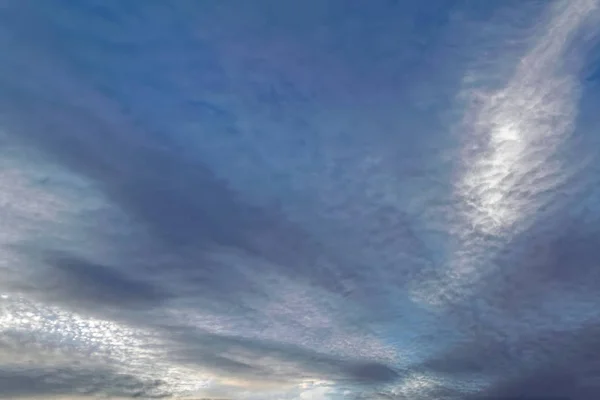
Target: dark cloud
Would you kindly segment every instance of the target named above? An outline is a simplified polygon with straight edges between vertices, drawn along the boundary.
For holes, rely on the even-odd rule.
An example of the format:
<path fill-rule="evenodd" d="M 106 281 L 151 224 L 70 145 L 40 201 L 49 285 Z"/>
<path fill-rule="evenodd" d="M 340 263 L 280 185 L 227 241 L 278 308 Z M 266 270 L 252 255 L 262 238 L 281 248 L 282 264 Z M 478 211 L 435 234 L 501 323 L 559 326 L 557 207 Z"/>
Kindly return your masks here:
<path fill-rule="evenodd" d="M 600 381 L 598 373 L 600 369 L 600 363 L 594 355 L 600 350 L 600 327 L 596 324 L 587 324 L 579 328 L 564 332 L 557 332 L 540 335 L 527 343 L 523 343 L 522 353 L 543 351 L 540 362 L 535 368 L 522 370 L 519 358 L 515 358 L 511 369 L 506 369 L 506 374 L 513 377 L 503 379 L 487 391 L 489 397 L 508 398 L 514 398 L 521 396 L 528 398 L 560 398 L 578 400 L 588 399 L 600 390 Z"/>
<path fill-rule="evenodd" d="M 135 377 L 116 373 L 104 369 L 93 370 L 79 367 L 45 368 L 31 367 L 12 369 L 0 367 L 0 398 L 10 399 L 25 398 L 32 396 L 71 395 L 103 395 L 136 398 L 164 398 L 168 396 L 161 388 L 162 383 L 158 381 L 145 382 Z"/>
<path fill-rule="evenodd" d="M 597 293 L 600 288 L 600 276 L 596 267 L 598 256 L 598 233 L 594 226 L 596 214 L 583 209 L 580 218 L 565 216 L 568 212 L 558 211 L 552 216 L 547 215 L 520 237 L 507 245 L 495 261 L 501 267 L 488 277 L 470 303 L 455 307 L 452 312 L 465 334 L 464 340 L 414 368 L 423 372 L 439 374 L 450 379 L 461 377 L 465 380 L 487 379 L 495 384 L 470 399 L 558 399 L 585 400 L 600 390 L 600 364 L 594 355 L 600 350 L 598 319 L 593 305 L 598 301 Z M 573 203 L 563 204 L 573 210 Z"/>
<path fill-rule="evenodd" d="M 598 375 L 600 365 L 593 355 L 597 352 L 600 345 L 597 326 L 585 326 L 577 329 L 571 328 L 564 331 L 548 331 L 541 333 L 534 333 L 517 341 L 476 338 L 426 362 L 416 369 L 445 376 L 449 379 L 460 377 L 466 381 L 485 377 L 495 383 L 485 390 L 469 397 L 469 399 L 506 399 L 521 398 L 525 399 L 558 398 L 581 400 L 588 399 L 591 393 L 600 389 Z"/>
<path fill-rule="evenodd" d="M 176 340 L 171 349 L 173 357 L 181 362 L 196 363 L 216 369 L 225 374 L 233 374 L 256 379 L 256 378 L 286 381 L 302 377 L 306 379 L 328 379 L 362 385 L 371 385 L 388 384 L 401 379 L 401 374 L 394 368 L 383 363 L 365 361 L 355 358 L 334 356 L 312 349 L 278 342 L 215 334 L 181 328 L 167 327 L 170 338 Z M 266 358 L 270 361 L 262 363 L 260 358 Z M 243 359 L 245 363 L 231 358 Z M 283 370 L 281 364 L 286 366 Z"/>
<path fill-rule="evenodd" d="M 191 248 L 197 249 L 191 260 L 183 256 L 169 266 L 174 274 L 185 274 L 189 281 L 195 281 L 216 295 L 235 292 L 251 285 L 247 282 L 230 279 L 223 267 L 203 258 L 200 250 L 217 246 L 229 247 L 266 261 L 264 268 L 270 264 L 286 269 L 283 273 L 309 279 L 314 285 L 324 285 L 333 290 L 342 290 L 336 282 L 341 273 L 323 268 L 319 258 L 327 257 L 326 249 L 306 233 L 292 224 L 276 209 L 267 209 L 249 204 L 199 160 L 190 160 L 172 148 L 164 148 L 152 138 L 134 129 L 126 133 L 121 125 L 113 127 L 109 110 L 92 110 L 88 113 L 71 113 L 62 108 L 53 110 L 51 104 L 44 104 L 42 109 L 29 110 L 17 101 L 11 106 L 18 109 L 11 115 L 24 112 L 41 113 L 40 118 L 26 121 L 27 126 L 19 132 L 20 140 L 35 144 L 36 148 L 70 169 L 91 178 L 116 205 L 123 208 L 132 219 L 151 231 L 157 247 L 148 249 L 149 253 L 184 253 Z M 47 118 L 55 120 L 52 126 L 45 127 L 38 124 Z M 277 247 L 271 244 L 277 240 Z"/>
<path fill-rule="evenodd" d="M 115 267 L 97 264 L 71 254 L 56 252 L 52 252 L 46 257 L 46 261 L 52 268 L 47 272 L 48 276 L 43 280 L 49 287 L 44 291 L 50 301 L 66 301 L 67 303 L 89 308 L 96 307 L 122 307 L 135 309 L 159 306 L 170 297 L 164 290 L 143 281 L 143 277 L 138 276 L 134 278 L 127 275 L 127 266 Z M 53 300 L 53 296 L 61 297 Z"/>

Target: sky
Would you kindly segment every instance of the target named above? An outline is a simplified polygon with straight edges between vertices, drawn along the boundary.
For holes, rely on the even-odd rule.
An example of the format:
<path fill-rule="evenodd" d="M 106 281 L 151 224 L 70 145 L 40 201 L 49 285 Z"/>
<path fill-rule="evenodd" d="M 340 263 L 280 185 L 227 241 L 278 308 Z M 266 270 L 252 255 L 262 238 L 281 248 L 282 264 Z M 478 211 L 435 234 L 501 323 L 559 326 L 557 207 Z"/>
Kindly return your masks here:
<path fill-rule="evenodd" d="M 220 1 L 0 0 L 0 399 L 33 400 L 148 399 L 203 400 L 368 400 L 593 399 L 600 391 L 600 113 L 600 0 L 533 1 L 393 0 Z"/>

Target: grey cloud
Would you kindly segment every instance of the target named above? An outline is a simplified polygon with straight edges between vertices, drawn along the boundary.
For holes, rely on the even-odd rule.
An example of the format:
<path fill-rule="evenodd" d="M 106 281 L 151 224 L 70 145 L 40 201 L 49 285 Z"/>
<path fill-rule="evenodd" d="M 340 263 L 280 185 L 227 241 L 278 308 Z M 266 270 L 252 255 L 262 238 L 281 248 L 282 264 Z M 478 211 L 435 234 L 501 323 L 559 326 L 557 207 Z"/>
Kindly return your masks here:
<path fill-rule="evenodd" d="M 0 398 L 11 399 L 33 396 L 64 395 L 102 395 L 138 398 L 161 398 L 168 397 L 169 393 L 164 392 L 159 381 L 146 382 L 132 376 L 115 373 L 109 370 L 90 370 L 85 368 L 69 367 L 38 368 L 34 367 L 6 368 L 0 367 Z"/>
<path fill-rule="evenodd" d="M 584 219 L 567 219 L 558 214 L 551 218 L 545 218 L 508 246 L 496 261 L 500 267 L 487 278 L 475 297 L 466 297 L 466 303 L 453 308 L 452 313 L 464 335 L 463 340 L 421 364 L 413 366 L 415 370 L 468 381 L 472 379 L 487 379 L 493 383 L 490 388 L 468 399 L 558 398 L 576 400 L 585 400 L 600 389 L 600 363 L 595 356 L 600 350 L 600 331 L 598 325 L 598 313 L 595 307 L 600 281 L 596 264 L 598 253 L 598 234 L 589 215 Z"/>
<path fill-rule="evenodd" d="M 175 358 L 186 363 L 199 363 L 204 366 L 208 366 L 226 373 L 235 373 L 255 379 L 268 377 L 273 380 L 293 380 L 303 377 L 307 379 L 330 379 L 360 385 L 377 385 L 391 383 L 401 378 L 401 373 L 394 368 L 383 363 L 330 355 L 314 349 L 278 342 L 216 334 L 183 328 L 168 327 L 169 337 L 175 341 L 171 348 Z M 279 362 L 287 367 L 282 374 Z M 259 360 L 265 356 L 270 360 L 264 363 Z"/>
<path fill-rule="evenodd" d="M 562 332 L 549 333 L 532 340 L 523 348 L 523 352 L 544 349 L 544 354 L 540 364 L 529 370 L 521 371 L 518 363 L 520 359 L 516 358 L 512 370 L 507 370 L 506 374 L 513 377 L 501 379 L 499 383 L 488 390 L 489 396 L 503 397 L 507 398 L 521 396 L 534 398 L 547 396 L 559 398 L 568 398 L 574 400 L 586 400 L 600 389 L 600 379 L 598 373 L 600 369 L 600 362 L 594 355 L 600 351 L 600 326 L 596 324 L 587 324 L 578 329 Z"/>
<path fill-rule="evenodd" d="M 48 300 L 66 300 L 68 304 L 81 305 L 100 307 L 122 307 L 134 309 L 139 308 L 150 308 L 159 306 L 170 297 L 164 290 L 143 281 L 143 277 L 138 276 L 134 278 L 127 275 L 127 266 L 115 267 L 97 264 L 75 255 L 58 252 L 52 252 L 46 257 L 46 261 L 52 268 L 43 274 L 48 274 L 46 279 L 39 280 L 50 287 L 44 291 L 49 296 Z M 58 295 L 57 299 L 52 298 Z"/>

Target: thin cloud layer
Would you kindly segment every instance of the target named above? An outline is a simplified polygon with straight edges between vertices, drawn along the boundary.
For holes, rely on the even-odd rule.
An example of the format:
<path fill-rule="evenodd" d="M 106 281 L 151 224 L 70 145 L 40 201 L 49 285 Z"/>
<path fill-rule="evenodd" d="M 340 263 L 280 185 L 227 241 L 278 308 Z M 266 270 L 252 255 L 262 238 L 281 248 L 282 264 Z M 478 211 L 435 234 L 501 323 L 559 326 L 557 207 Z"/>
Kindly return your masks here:
<path fill-rule="evenodd" d="M 560 396 L 574 400 L 587 399 L 600 392 L 600 365 L 593 355 L 600 351 L 600 271 L 597 267 L 599 207 L 598 70 L 599 4 L 597 0 L 485 3 L 455 1 L 399 2 L 310 1 L 294 4 L 263 0 L 233 5 L 222 2 L 23 1 L 5 0 L 0 8 L 0 148 L 0 398 L 45 399 L 81 398 L 266 399 L 464 399 Z"/>

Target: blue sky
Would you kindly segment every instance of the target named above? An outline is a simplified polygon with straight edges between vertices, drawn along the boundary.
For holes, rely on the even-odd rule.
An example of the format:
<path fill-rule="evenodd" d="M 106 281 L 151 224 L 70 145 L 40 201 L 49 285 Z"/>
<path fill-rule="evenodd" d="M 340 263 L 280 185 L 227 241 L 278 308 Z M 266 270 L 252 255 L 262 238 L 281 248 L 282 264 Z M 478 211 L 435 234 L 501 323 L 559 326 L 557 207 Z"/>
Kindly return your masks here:
<path fill-rule="evenodd" d="M 187 1 L 1 0 L 0 5 L 0 363 L 0 399 L 40 399 L 145 398 L 261 400 L 362 400 L 465 399 L 560 396 L 574 400 L 591 399 L 600 387 L 600 265 L 600 115 L 600 2 L 596 0 L 479 2 L 473 1 L 310 0 L 306 1 Z"/>

